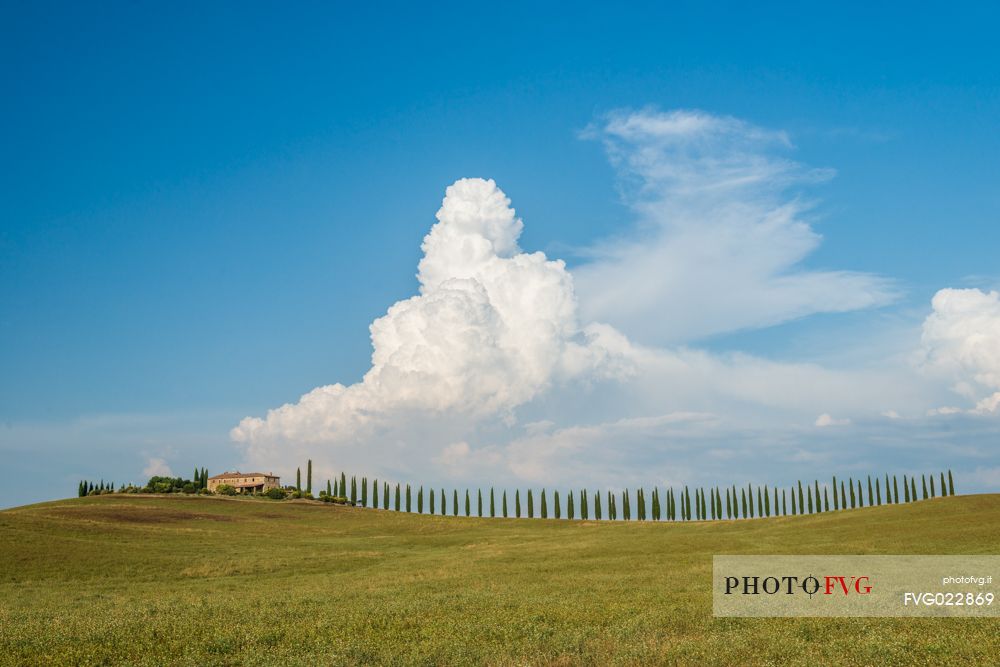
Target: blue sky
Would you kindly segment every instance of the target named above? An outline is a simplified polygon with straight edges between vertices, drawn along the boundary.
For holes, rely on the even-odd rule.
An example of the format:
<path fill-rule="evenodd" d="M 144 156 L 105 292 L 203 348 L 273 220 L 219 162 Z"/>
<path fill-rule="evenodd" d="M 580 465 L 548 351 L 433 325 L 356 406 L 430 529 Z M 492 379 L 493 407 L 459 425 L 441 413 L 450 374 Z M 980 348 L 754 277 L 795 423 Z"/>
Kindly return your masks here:
<path fill-rule="evenodd" d="M 859 271 L 892 280 L 896 296 L 877 307 L 785 319 L 775 326 L 744 326 L 679 341 L 625 330 L 641 343 L 772 361 L 869 370 L 918 346 L 933 295 L 943 288 L 996 289 L 1000 227 L 1000 68 L 992 42 L 998 11 L 987 4 L 954 4 L 931 11 L 839 3 L 805 9 L 798 4 L 724 7 L 690 3 L 608 6 L 381 5 L 369 7 L 246 5 L 157 8 L 122 3 L 96 10 L 66 3 L 3 8 L 3 184 L 0 262 L 0 452 L 15 480 L 0 491 L 0 506 L 69 494 L 81 476 L 140 480 L 153 459 L 181 474 L 200 464 L 217 471 L 243 462 L 295 467 L 279 453 L 256 459 L 231 441 L 229 431 L 246 415 L 261 415 L 324 384 L 358 382 L 371 365 L 368 325 L 394 303 L 416 293 L 420 247 L 449 184 L 462 177 L 494 178 L 525 223 L 519 246 L 583 268 L 608 241 L 635 232 L 637 213 L 601 138 L 584 136 L 616 110 L 656 113 L 685 108 L 786 134 L 790 144 L 767 152 L 835 175 L 789 194 L 814 202 L 808 220 L 823 242 L 795 265 L 802 269 Z M 963 447 L 970 488 L 986 489 L 997 479 L 996 417 L 942 424 L 914 423 L 898 440 L 942 432 L 912 464 L 941 465 Z M 725 430 L 753 442 L 789 438 L 784 419 L 751 410 Z M 542 395 L 515 407 L 561 432 L 587 422 Z M 332 447 L 301 450 L 333 467 L 379 472 L 384 451 L 344 455 Z M 524 439 L 479 423 L 454 437 L 474 453 Z M 867 442 L 884 441 L 860 416 L 845 417 Z M 486 479 L 489 465 L 456 470 L 455 483 Z M 660 450 L 637 437 L 632 470 Z M 884 468 L 901 460 L 898 450 L 886 450 L 865 461 Z M 415 463 L 393 473 L 436 478 L 442 474 Z M 653 414 L 634 405 L 601 423 Z M 531 480 L 504 454 L 510 483 Z M 827 439 L 808 434 L 803 449 L 821 451 Z M 691 409 L 664 396 L 659 413 Z M 441 460 L 440 451 L 427 449 L 411 459 Z M 707 398 L 699 411 L 726 412 Z M 696 314 L 674 309 L 668 316 L 681 321 Z M 964 380 L 948 377 L 942 391 Z"/>

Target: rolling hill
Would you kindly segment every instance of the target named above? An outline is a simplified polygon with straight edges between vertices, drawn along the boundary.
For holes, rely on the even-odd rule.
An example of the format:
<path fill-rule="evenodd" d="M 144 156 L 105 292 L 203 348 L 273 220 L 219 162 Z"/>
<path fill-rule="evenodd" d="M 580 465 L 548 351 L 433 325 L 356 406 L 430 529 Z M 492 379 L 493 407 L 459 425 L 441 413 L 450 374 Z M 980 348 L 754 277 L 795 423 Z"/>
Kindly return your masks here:
<path fill-rule="evenodd" d="M 426 516 L 305 502 L 195 497 L 106 495 L 26 506 L 0 512 L 0 664 L 768 664 L 990 664 L 1000 652 L 1000 623 L 995 619 L 719 619 L 711 615 L 711 558 L 713 554 L 1000 554 L 1000 494 L 953 497 L 816 515 L 751 520 L 679 523 L 570 521 Z"/>

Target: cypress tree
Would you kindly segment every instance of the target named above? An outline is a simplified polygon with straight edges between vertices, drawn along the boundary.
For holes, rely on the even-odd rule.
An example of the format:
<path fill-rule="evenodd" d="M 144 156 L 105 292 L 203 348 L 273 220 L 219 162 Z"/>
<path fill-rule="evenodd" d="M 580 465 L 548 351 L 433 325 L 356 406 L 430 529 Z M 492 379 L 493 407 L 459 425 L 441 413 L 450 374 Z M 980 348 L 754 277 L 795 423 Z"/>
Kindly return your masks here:
<path fill-rule="evenodd" d="M 792 504 L 792 515 L 796 515 L 798 512 L 797 513 L 796 501 L 796 497 L 795 490 L 793 489 L 791 494 Z"/>
<path fill-rule="evenodd" d="M 363 477 L 361 485 L 361 507 L 367 507 L 368 488 L 367 483 L 367 477 Z"/>
<path fill-rule="evenodd" d="M 894 496 L 893 503 L 895 504 L 899 504 L 898 483 L 896 475 L 893 475 L 893 498 Z"/>
<path fill-rule="evenodd" d="M 830 512 L 829 505 L 828 487 L 824 487 L 823 491 L 824 501 L 824 512 Z"/>
<path fill-rule="evenodd" d="M 311 494 L 312 490 L 312 464 L 311 459 L 307 459 L 307 485 L 306 492 Z"/>
<path fill-rule="evenodd" d="M 548 517 L 547 505 L 545 489 L 543 488 L 541 492 L 540 499 L 540 510 L 542 519 L 547 519 Z"/>
<path fill-rule="evenodd" d="M 808 488 L 808 499 L 807 497 L 808 505 L 808 513 L 813 513 L 814 509 L 814 504 L 813 497 L 812 488 L 810 485 Z"/>
<path fill-rule="evenodd" d="M 599 521 L 602 519 L 602 515 L 601 498 L 599 490 L 598 492 L 594 494 L 594 511 L 595 519 Z"/>
<path fill-rule="evenodd" d="M 417 499 L 417 513 L 422 515 L 423 511 L 423 490 L 422 485 L 418 488 Z"/>
<path fill-rule="evenodd" d="M 616 520 L 616 515 L 615 498 L 610 489 L 607 493 L 607 498 L 608 514 L 609 520 Z"/>
<path fill-rule="evenodd" d="M 764 512 L 763 516 L 770 517 L 771 513 L 770 498 L 767 487 L 765 484 L 763 493 L 764 501 Z"/>
<path fill-rule="evenodd" d="M 350 497 L 352 504 L 356 504 L 358 499 L 357 488 L 357 484 L 356 477 L 352 475 L 351 482 L 351 495 Z M 408 501 L 407 506 L 407 511 L 410 511 Z M 410 485 L 407 485 L 408 490 Z"/>
<path fill-rule="evenodd" d="M 200 472 L 198 468 L 195 468 L 193 478 L 192 476 L 192 481 L 196 487 L 196 488 L 200 488 Z"/>
<path fill-rule="evenodd" d="M 764 511 L 763 502 L 761 496 L 761 490 L 758 486 L 757 495 L 757 505 L 758 509 L 757 516 L 761 518 L 764 516 Z"/>
<path fill-rule="evenodd" d="M 401 509 L 401 498 L 400 500 L 401 492 L 400 485 L 398 482 L 395 487 L 395 497 L 394 508 L 398 513 Z"/>
<path fill-rule="evenodd" d="M 465 513 L 466 517 L 471 516 L 471 502 L 469 490 L 467 488 L 465 495 Z"/>
<path fill-rule="evenodd" d="M 346 498 L 347 496 L 346 476 L 344 472 L 342 472 L 341 475 L 339 496 Z"/>
<path fill-rule="evenodd" d="M 384 483 L 383 502 L 383 508 L 387 510 L 389 509 L 389 500 L 390 492 L 388 483 Z"/>
<path fill-rule="evenodd" d="M 754 495 L 752 487 L 753 486 L 748 484 L 747 490 L 748 492 L 748 505 L 750 519 L 755 517 L 754 504 Z"/>
<path fill-rule="evenodd" d="M 580 507 L 581 519 L 585 520 L 589 520 L 589 506 L 587 493 L 585 489 L 580 491 Z"/>
<path fill-rule="evenodd" d="M 948 495 L 946 490 L 945 477 L 943 471 L 940 474 L 940 482 L 941 496 L 943 497 Z"/>
<path fill-rule="evenodd" d="M 801 480 L 798 480 L 798 506 L 799 514 L 804 514 L 805 502 Z"/>
<path fill-rule="evenodd" d="M 936 497 L 935 488 L 935 480 L 933 474 L 929 474 L 930 488 L 930 497 L 932 498 Z"/>
<path fill-rule="evenodd" d="M 726 505 L 726 515 L 727 519 L 732 519 L 732 507 L 731 500 L 730 491 L 727 486 Z"/>
<path fill-rule="evenodd" d="M 949 495 L 954 496 L 955 494 L 953 480 L 952 472 L 949 468 L 948 473 L 948 483 Z"/>
<path fill-rule="evenodd" d="M 495 519 L 495 504 L 494 489 L 495 488 L 491 487 L 490 492 L 490 517 Z"/>
<path fill-rule="evenodd" d="M 741 493 L 741 500 L 742 518 L 747 520 L 748 516 L 747 505 L 746 491 L 744 488 Z"/>
<path fill-rule="evenodd" d="M 566 495 L 567 495 L 567 519 L 572 521 L 575 517 L 574 506 L 574 495 L 572 491 L 568 491 Z"/>
<path fill-rule="evenodd" d="M 786 493 L 786 489 L 782 488 L 782 515 L 787 516 L 788 512 L 787 513 Z"/>
<path fill-rule="evenodd" d="M 508 514 L 507 503 L 506 490 L 504 490 L 502 496 L 502 512 L 503 518 L 507 518 Z"/>
<path fill-rule="evenodd" d="M 407 483 L 405 491 L 405 511 L 408 513 L 412 511 L 411 498 L 411 485 Z M 354 493 L 355 487 L 354 489 L 353 476 L 352 478 L 352 494 Z"/>
<path fill-rule="evenodd" d="M 651 519 L 654 521 L 660 521 L 660 513 L 659 498 L 658 489 L 654 486 L 651 497 Z"/>
<path fill-rule="evenodd" d="M 330 480 L 327 480 L 326 491 L 326 495 L 328 496 L 332 496 L 332 488 Z"/>
<path fill-rule="evenodd" d="M 928 499 L 926 476 L 922 474 L 923 497 L 921 498 L 924 500 Z"/>
<path fill-rule="evenodd" d="M 860 479 L 859 479 L 857 483 L 858 507 L 864 507 L 864 497 L 862 489 L 862 485 Z"/>
<path fill-rule="evenodd" d="M 429 493 L 429 515 L 435 515 L 435 490 L 431 486 L 428 491 Z M 377 498 L 377 493 L 375 497 Z"/>
<path fill-rule="evenodd" d="M 911 476 L 910 480 L 910 484 L 911 502 L 917 501 L 917 494 L 915 484 L 915 477 Z"/>
<path fill-rule="evenodd" d="M 553 495 L 554 513 L 555 519 L 561 519 L 561 508 L 558 490 L 555 490 Z"/>
<path fill-rule="evenodd" d="M 519 494 L 519 490 L 515 490 L 515 517 L 520 519 L 521 515 L 521 507 Z"/>
<path fill-rule="evenodd" d="M 453 516 L 459 516 L 459 500 L 457 492 L 457 489 L 453 489 Z"/>
<path fill-rule="evenodd" d="M 296 490 L 301 493 L 301 472 L 300 468 L 297 468 L 296 477 Z"/>
<path fill-rule="evenodd" d="M 873 488 L 870 474 L 867 478 L 868 492 L 868 507 L 874 506 Z"/>
<path fill-rule="evenodd" d="M 904 502 L 908 504 L 911 500 L 908 479 L 906 475 L 904 475 L 903 483 L 904 495 Z"/>
<path fill-rule="evenodd" d="M 479 517 L 483 517 L 483 497 L 481 489 L 477 489 L 477 513 Z"/>
<path fill-rule="evenodd" d="M 646 505 L 645 501 L 644 490 L 641 488 L 637 490 L 637 519 L 641 521 L 646 521 Z"/>
<path fill-rule="evenodd" d="M 447 503 L 445 490 L 442 487 L 440 490 L 440 496 L 441 504 L 440 513 L 443 517 L 447 515 Z"/>
<path fill-rule="evenodd" d="M 835 511 L 840 509 L 839 505 L 837 485 L 836 478 L 835 474 L 832 479 L 833 494 L 834 508 Z"/>
<path fill-rule="evenodd" d="M 879 507 L 882 503 L 881 490 L 880 481 L 877 477 L 876 480 L 875 486 L 876 492 L 876 502 Z"/>

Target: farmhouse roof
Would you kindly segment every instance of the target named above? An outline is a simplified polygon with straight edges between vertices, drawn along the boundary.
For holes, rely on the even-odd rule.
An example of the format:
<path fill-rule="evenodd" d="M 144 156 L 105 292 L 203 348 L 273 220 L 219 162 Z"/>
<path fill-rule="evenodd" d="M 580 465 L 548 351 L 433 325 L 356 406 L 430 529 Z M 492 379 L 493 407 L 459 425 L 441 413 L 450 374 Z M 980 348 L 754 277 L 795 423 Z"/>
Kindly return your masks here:
<path fill-rule="evenodd" d="M 251 472 L 243 473 L 237 471 L 235 472 L 225 472 L 221 474 L 210 477 L 211 480 L 221 480 L 245 477 L 278 477 L 272 473 Z"/>

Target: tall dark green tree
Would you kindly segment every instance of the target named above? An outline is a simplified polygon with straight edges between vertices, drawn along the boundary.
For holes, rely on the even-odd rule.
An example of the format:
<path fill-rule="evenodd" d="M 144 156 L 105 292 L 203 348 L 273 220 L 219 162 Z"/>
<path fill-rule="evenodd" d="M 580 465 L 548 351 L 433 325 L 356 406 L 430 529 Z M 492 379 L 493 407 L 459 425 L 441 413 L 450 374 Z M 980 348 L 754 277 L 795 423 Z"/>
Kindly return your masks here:
<path fill-rule="evenodd" d="M 900 501 L 899 498 L 899 492 L 898 494 L 899 489 L 898 485 L 897 476 L 893 474 L 893 503 L 898 505 Z"/>
<path fill-rule="evenodd" d="M 441 516 L 447 516 L 447 503 L 445 490 L 442 487 L 440 490 L 440 497 L 441 503 L 440 512 Z"/>
<path fill-rule="evenodd" d="M 928 494 L 927 487 L 926 476 L 922 474 L 922 478 L 923 494 L 922 499 L 924 500 L 928 499 Z"/>
<path fill-rule="evenodd" d="M 515 517 L 520 519 L 521 515 L 521 506 L 519 493 L 519 489 L 515 491 Z"/>
<path fill-rule="evenodd" d="M 388 483 L 384 483 L 383 503 L 383 507 L 387 510 L 389 509 L 389 499 L 390 491 Z"/>
<path fill-rule="evenodd" d="M 490 495 L 489 510 L 491 518 L 495 518 L 495 505 L 494 490 L 492 486 L 490 490 Z"/>
<path fill-rule="evenodd" d="M 459 516 L 459 499 L 457 489 L 453 489 L 453 516 Z"/>
<path fill-rule="evenodd" d="M 431 486 L 428 491 L 429 495 L 429 514 L 434 516 L 435 512 L 435 490 Z"/>
<path fill-rule="evenodd" d="M 352 476 L 351 480 L 350 495 L 350 499 L 352 504 L 356 504 L 358 500 L 358 491 L 356 477 Z M 408 504 L 407 511 L 410 511 Z"/>
<path fill-rule="evenodd" d="M 949 468 L 948 473 L 948 487 L 949 491 L 948 493 L 950 497 L 955 495 L 952 472 Z"/>
<path fill-rule="evenodd" d="M 395 491 L 394 508 L 397 512 L 401 511 L 401 490 L 400 485 L 398 482 L 395 487 Z"/>
<path fill-rule="evenodd" d="M 758 487 L 757 492 L 757 507 L 758 509 L 757 516 L 763 519 L 764 515 L 764 509 L 763 502 L 761 497 L 762 495 L 760 487 Z"/>
<path fill-rule="evenodd" d="M 468 488 L 465 493 L 465 513 L 466 517 L 471 517 L 471 504 L 470 493 Z"/>
<path fill-rule="evenodd" d="M 326 491 L 326 495 L 328 496 L 332 496 L 332 488 L 330 480 L 327 480 Z"/>
<path fill-rule="evenodd" d="M 600 521 L 602 519 L 602 515 L 601 498 L 599 491 L 594 494 L 594 515 L 596 520 Z"/>
<path fill-rule="evenodd" d="M 566 495 L 567 495 L 567 519 L 572 521 L 575 517 L 574 506 L 574 495 L 572 491 L 568 491 Z"/>
<path fill-rule="evenodd" d="M 423 511 L 423 489 L 422 485 L 418 488 L 417 497 L 417 513 L 422 515 Z"/>
<path fill-rule="evenodd" d="M 765 485 L 763 491 L 764 504 L 764 508 L 763 516 L 768 517 L 771 515 L 770 498 L 768 491 L 767 485 Z"/>
<path fill-rule="evenodd" d="M 311 459 L 307 459 L 307 483 L 306 492 L 312 494 L 312 464 Z"/>
<path fill-rule="evenodd" d="M 543 488 L 541 492 L 540 499 L 540 510 L 542 519 L 547 519 L 548 517 L 547 505 L 545 489 Z"/>
<path fill-rule="evenodd" d="M 727 486 L 726 499 L 726 515 L 727 519 L 732 519 L 732 504 L 730 492 L 729 488 Z"/>
<path fill-rule="evenodd" d="M 481 489 L 477 489 L 477 513 L 479 517 L 483 517 L 483 497 Z"/>
<path fill-rule="evenodd" d="M 405 511 L 408 513 L 412 512 L 412 506 L 411 502 L 412 498 L 411 491 L 411 485 L 407 483 L 405 490 Z M 355 489 L 354 490 L 353 476 L 352 479 L 352 495 Z"/>
<path fill-rule="evenodd" d="M 814 504 L 813 497 L 812 488 L 810 485 L 808 488 L 807 501 L 808 513 L 813 513 L 814 509 Z"/>
<path fill-rule="evenodd" d="M 943 471 L 940 474 L 940 482 L 941 496 L 948 496 L 947 489 L 945 482 L 945 477 Z"/>
<path fill-rule="evenodd" d="M 802 480 L 798 480 L 798 509 L 800 514 L 804 513 L 805 504 L 805 500 L 803 492 L 803 487 L 801 481 Z"/>
<path fill-rule="evenodd" d="M 786 496 L 786 489 L 782 488 L 782 500 L 781 504 L 782 506 L 782 513 L 783 517 L 788 515 L 787 509 Z M 794 494 L 793 497 L 794 500 Z"/>
<path fill-rule="evenodd" d="M 824 503 L 824 507 L 823 512 L 830 512 L 829 505 L 829 501 L 828 488 L 824 487 L 823 491 Z"/>
<path fill-rule="evenodd" d="M 554 515 L 555 519 L 561 519 L 561 507 L 558 489 L 553 492 L 553 499 Z"/>
<path fill-rule="evenodd" d="M 796 504 L 796 494 L 793 488 L 791 493 L 792 503 L 792 515 L 795 515 L 799 513 Z"/>
<path fill-rule="evenodd" d="M 587 495 L 586 490 L 580 490 L 580 514 L 582 520 L 588 520 L 588 506 Z"/>
<path fill-rule="evenodd" d="M 840 509 L 839 503 L 837 482 L 835 474 L 832 479 L 834 510 L 836 511 Z"/>
<path fill-rule="evenodd" d="M 930 485 L 930 497 L 932 498 L 936 497 L 935 488 L 935 482 L 934 475 L 930 473 L 929 477 Z"/>
<path fill-rule="evenodd" d="M 908 481 L 908 477 L 904 474 L 903 478 L 904 500 L 905 504 L 911 502 L 909 485 Z"/>
<path fill-rule="evenodd" d="M 875 483 L 876 497 L 876 504 L 881 506 L 882 502 L 882 497 L 881 490 L 880 479 L 876 477 Z"/>
<path fill-rule="evenodd" d="M 918 500 L 915 484 L 915 477 L 911 476 L 910 480 L 911 498 L 911 502 Z"/>
<path fill-rule="evenodd" d="M 363 477 L 361 484 L 361 494 L 360 498 L 362 507 L 367 507 L 368 494 L 368 490 L 367 477 Z"/>
<path fill-rule="evenodd" d="M 747 490 L 748 492 L 748 506 L 750 518 L 754 518 L 755 515 L 754 510 L 754 496 L 752 486 L 748 484 Z"/>
<path fill-rule="evenodd" d="M 506 490 L 504 490 L 502 496 L 502 514 L 503 518 L 507 518 L 508 516 L 507 499 L 506 494 Z"/>
<path fill-rule="evenodd" d="M 741 492 L 741 502 L 742 518 L 747 520 L 748 516 L 747 503 L 746 491 L 744 488 Z"/>
<path fill-rule="evenodd" d="M 296 490 L 301 493 L 301 472 L 300 468 L 297 468 L 296 475 Z"/>

